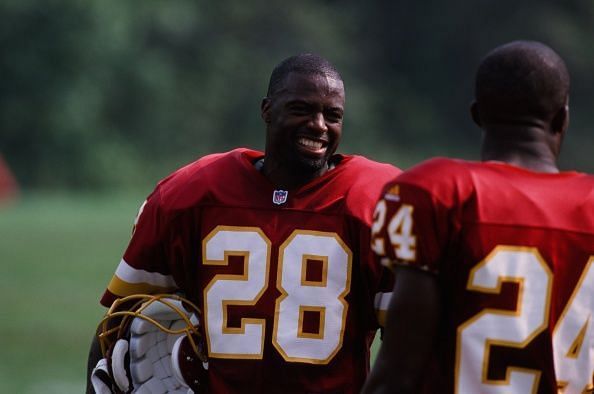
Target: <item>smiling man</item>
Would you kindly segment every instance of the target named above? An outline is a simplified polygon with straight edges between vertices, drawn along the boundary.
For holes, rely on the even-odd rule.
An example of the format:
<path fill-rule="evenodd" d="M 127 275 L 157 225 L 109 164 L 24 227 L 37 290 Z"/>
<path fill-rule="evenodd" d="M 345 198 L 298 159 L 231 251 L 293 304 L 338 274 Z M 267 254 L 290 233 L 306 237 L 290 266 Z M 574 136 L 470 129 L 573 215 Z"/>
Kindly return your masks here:
<path fill-rule="evenodd" d="M 268 93 L 262 102 L 262 116 L 267 126 L 266 160 L 263 166 L 264 175 L 279 186 L 288 187 L 296 186 L 323 174 L 331 167 L 336 165 L 332 156 L 337 149 L 341 136 L 345 97 L 343 81 L 338 73 L 330 65 L 320 66 L 321 70 L 313 72 L 300 71 L 298 67 L 289 72 L 292 62 L 288 61 L 279 66 L 272 75 Z"/>
<path fill-rule="evenodd" d="M 261 103 L 261 114 L 266 126 L 266 148 L 264 153 L 244 148 L 204 157 L 179 170 L 160 182 L 141 209 L 132 239 L 101 301 L 105 306 L 134 293 L 181 293 L 202 310 L 199 329 L 208 362 L 208 370 L 189 377 L 186 384 L 195 390 L 221 393 L 358 393 L 369 370 L 369 348 L 379 324 L 376 305 L 385 305 L 380 295 L 391 290 L 391 279 L 375 261 L 369 247 L 372 207 L 384 184 L 400 172 L 393 166 L 374 162 L 359 156 L 336 154 L 342 131 L 345 96 L 342 78 L 328 61 L 316 55 L 304 54 L 286 59 L 277 66 L 271 76 L 267 95 Z M 133 375 L 132 384 L 136 390 L 151 373 L 138 373 L 140 366 L 134 366 L 120 376 Z M 100 357 L 96 343 L 88 364 L 94 367 Z M 109 362 L 111 351 L 107 348 L 108 371 L 113 376 L 114 362 Z M 193 380 L 207 380 L 197 386 Z"/>

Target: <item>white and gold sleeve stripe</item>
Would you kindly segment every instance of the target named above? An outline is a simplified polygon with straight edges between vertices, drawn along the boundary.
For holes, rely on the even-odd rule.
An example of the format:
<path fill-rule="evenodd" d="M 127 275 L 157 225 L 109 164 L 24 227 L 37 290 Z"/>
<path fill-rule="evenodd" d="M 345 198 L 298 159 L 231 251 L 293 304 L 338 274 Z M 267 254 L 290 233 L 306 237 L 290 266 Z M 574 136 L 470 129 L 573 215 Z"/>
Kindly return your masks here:
<path fill-rule="evenodd" d="M 165 275 L 155 272 L 151 272 L 131 267 L 126 261 L 122 259 L 119 264 L 114 275 L 109 283 L 108 290 L 115 295 L 122 297 L 134 294 L 145 293 L 162 293 L 169 292 L 177 288 L 174 280 L 171 275 Z"/>
<path fill-rule="evenodd" d="M 390 301 L 392 296 L 392 292 L 384 292 L 382 293 L 376 293 L 375 299 L 374 306 L 379 323 L 383 328 L 385 325 L 386 315 Z"/>

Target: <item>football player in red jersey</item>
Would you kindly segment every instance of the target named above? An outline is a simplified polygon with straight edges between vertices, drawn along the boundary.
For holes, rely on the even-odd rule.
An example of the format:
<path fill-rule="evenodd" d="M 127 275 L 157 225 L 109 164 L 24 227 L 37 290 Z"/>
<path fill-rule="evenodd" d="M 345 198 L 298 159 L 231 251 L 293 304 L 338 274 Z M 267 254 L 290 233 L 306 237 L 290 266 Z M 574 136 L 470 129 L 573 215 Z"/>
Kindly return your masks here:
<path fill-rule="evenodd" d="M 387 185 L 375 209 L 372 239 L 373 250 L 388 264 L 394 264 L 396 281 L 388 312 L 382 347 L 363 393 L 558 393 L 581 393 L 591 389 L 594 366 L 594 326 L 590 320 L 594 311 L 594 177 L 579 172 L 559 172 L 556 162 L 568 124 L 569 75 L 563 60 L 550 48 L 538 42 L 516 41 L 496 48 L 483 59 L 476 76 L 475 100 L 471 108 L 472 118 L 483 130 L 482 163 L 440 158 L 429 160 L 403 173 Z"/>
<path fill-rule="evenodd" d="M 384 184 L 400 172 L 397 168 L 354 155 L 336 154 L 342 131 L 345 96 L 342 78 L 328 61 L 316 55 L 306 54 L 288 58 L 279 64 L 271 75 L 268 92 L 261 105 L 261 114 L 266 126 L 266 152 L 242 148 L 201 158 L 162 180 L 141 208 L 133 236 L 101 301 L 102 305 L 109 306 L 117 299 L 136 293 L 163 293 L 180 292 L 201 309 L 200 328 L 208 358 L 208 392 L 220 393 L 355 393 L 360 391 L 369 369 L 369 348 L 378 327 L 377 309 L 381 310 L 391 289 L 390 274 L 375 261 L 369 246 L 372 210 Z M 93 367 L 99 358 L 96 341 L 88 364 Z"/>

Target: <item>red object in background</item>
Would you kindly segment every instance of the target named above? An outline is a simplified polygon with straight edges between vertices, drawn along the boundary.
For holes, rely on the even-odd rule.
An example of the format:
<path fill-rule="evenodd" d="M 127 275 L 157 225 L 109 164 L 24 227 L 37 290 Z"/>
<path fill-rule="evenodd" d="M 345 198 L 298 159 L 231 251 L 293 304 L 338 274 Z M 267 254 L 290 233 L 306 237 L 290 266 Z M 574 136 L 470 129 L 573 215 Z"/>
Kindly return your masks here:
<path fill-rule="evenodd" d="M 13 200 L 17 197 L 19 190 L 18 184 L 8 166 L 0 154 L 0 204 Z"/>

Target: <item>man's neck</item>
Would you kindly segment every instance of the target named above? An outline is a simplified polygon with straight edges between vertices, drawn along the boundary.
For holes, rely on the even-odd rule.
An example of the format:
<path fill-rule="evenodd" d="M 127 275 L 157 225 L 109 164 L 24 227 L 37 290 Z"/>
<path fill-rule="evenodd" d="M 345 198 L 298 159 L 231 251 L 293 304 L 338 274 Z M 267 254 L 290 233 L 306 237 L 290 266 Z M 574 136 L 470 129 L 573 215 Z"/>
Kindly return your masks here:
<path fill-rule="evenodd" d="M 298 188 L 323 175 L 328 171 L 334 168 L 334 165 L 329 165 L 327 162 L 323 167 L 316 171 L 311 172 L 301 171 L 297 171 L 277 164 L 272 160 L 267 160 L 264 158 L 260 160 L 260 164 L 256 163 L 256 168 L 273 184 L 277 187 L 290 190 Z"/>
<path fill-rule="evenodd" d="M 551 146 L 551 144 L 547 137 L 547 132 L 541 129 L 532 129 L 507 127 L 494 130 L 486 131 L 482 147 L 481 158 L 484 161 L 498 161 L 503 162 L 537 172 L 550 173 L 555 173 L 559 172 L 557 165 L 557 157 Z"/>

